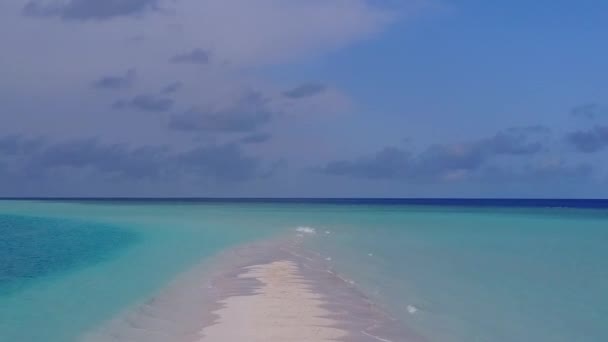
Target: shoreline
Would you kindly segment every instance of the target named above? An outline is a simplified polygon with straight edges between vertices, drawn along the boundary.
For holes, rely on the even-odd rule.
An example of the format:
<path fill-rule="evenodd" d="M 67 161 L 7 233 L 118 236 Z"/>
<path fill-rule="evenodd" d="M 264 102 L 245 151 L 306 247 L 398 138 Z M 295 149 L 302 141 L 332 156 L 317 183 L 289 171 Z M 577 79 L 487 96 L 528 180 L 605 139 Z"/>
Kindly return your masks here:
<path fill-rule="evenodd" d="M 335 341 L 372 342 L 425 342 L 423 338 L 410 331 L 380 308 L 344 277 L 333 271 L 327 261 L 320 256 L 304 248 L 301 243 L 307 234 L 297 233 L 278 238 L 248 243 L 223 251 L 178 277 L 154 297 L 121 314 L 97 329 L 86 334 L 82 340 L 86 342 L 117 341 L 146 341 L 207 342 L 243 339 L 232 334 L 237 331 L 245 331 L 248 341 L 283 341 L 287 340 L 316 342 Z M 299 308 L 296 312 L 289 308 Z"/>
<path fill-rule="evenodd" d="M 270 263 L 247 267 L 245 272 L 238 275 L 239 281 L 253 281 L 258 282 L 256 292 L 252 295 L 237 295 L 226 298 L 221 301 L 221 308 L 213 313 L 219 317 L 215 323 L 204 328 L 201 333 L 202 337 L 198 342 L 223 341 L 258 341 L 262 342 L 305 341 L 328 342 L 344 338 L 349 334 L 345 331 L 334 326 L 339 322 L 331 318 L 332 312 L 325 308 L 326 302 L 323 296 L 313 291 L 308 281 L 302 276 L 298 266 L 293 261 L 285 260 L 278 260 Z"/>

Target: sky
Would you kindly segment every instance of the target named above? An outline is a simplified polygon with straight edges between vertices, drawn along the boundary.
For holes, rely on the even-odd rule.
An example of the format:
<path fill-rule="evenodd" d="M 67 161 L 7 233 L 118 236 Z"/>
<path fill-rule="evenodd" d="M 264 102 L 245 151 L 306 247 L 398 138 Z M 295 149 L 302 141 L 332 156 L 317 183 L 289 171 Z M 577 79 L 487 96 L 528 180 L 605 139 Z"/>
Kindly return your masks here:
<path fill-rule="evenodd" d="M 608 12 L 606 1 L 379 0 L 1 0 L 0 9 L 0 197 L 521 197 L 608 198 Z"/>

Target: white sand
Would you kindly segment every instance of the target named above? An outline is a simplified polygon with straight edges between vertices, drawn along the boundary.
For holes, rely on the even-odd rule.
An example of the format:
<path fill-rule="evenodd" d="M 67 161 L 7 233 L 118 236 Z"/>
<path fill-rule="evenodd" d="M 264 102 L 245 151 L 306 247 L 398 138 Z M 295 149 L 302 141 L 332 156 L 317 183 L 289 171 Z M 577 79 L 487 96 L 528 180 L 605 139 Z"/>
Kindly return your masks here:
<path fill-rule="evenodd" d="M 301 275 L 297 265 L 290 261 L 277 261 L 267 264 L 249 267 L 240 277 L 257 279 L 264 284 L 254 295 L 244 296 L 233 296 L 221 301 L 223 307 L 214 312 L 220 317 L 217 323 L 202 330 L 202 337 L 199 342 L 245 341 L 250 342 L 287 342 L 291 341 L 306 342 L 315 342 L 336 341 L 343 338 L 347 335 L 346 331 L 331 327 L 337 322 L 326 317 L 331 313 L 322 307 L 324 303 L 323 298 L 313 292 Z"/>

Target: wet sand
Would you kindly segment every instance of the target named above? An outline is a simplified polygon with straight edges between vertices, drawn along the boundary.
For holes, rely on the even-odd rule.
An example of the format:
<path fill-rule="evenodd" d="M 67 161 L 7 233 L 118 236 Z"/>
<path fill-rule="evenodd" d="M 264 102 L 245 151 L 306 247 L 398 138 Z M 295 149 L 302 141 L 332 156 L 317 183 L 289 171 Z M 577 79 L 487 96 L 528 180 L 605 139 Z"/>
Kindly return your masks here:
<path fill-rule="evenodd" d="M 180 277 L 153 298 L 124 313 L 104 326 L 93 331 L 83 339 L 88 342 L 108 341 L 185 342 L 216 342 L 232 341 L 271 342 L 285 341 L 314 342 L 338 341 L 355 342 L 421 342 L 425 341 L 377 306 L 350 281 L 333 270 L 325 259 L 303 248 L 301 243 L 305 236 L 298 234 L 290 237 L 247 244 L 224 252 L 211 262 L 200 265 Z"/>
<path fill-rule="evenodd" d="M 214 313 L 220 318 L 217 323 L 206 328 L 202 332 L 204 336 L 199 342 L 216 341 L 249 341 L 254 342 L 313 341 L 318 342 L 335 341 L 348 335 L 346 331 L 333 327 L 338 322 L 328 317 L 332 313 L 323 307 L 326 302 L 322 296 L 314 292 L 294 262 L 286 260 L 281 260 L 266 264 L 248 267 L 238 278 L 255 279 L 262 284 L 255 294 L 247 296 L 232 296 L 220 302 L 224 306 Z"/>

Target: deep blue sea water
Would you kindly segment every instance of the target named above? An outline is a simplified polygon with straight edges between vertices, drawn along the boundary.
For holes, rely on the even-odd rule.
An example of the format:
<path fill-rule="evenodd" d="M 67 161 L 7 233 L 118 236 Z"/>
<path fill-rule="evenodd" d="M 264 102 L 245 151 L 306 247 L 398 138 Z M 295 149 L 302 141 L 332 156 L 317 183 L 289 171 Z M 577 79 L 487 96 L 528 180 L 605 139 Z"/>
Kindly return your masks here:
<path fill-rule="evenodd" d="M 249 241 L 295 232 L 298 226 L 313 227 L 317 233 L 306 236 L 307 245 L 331 260 L 331 266 L 356 283 L 362 290 L 406 324 L 432 341 L 485 341 L 489 342 L 534 341 L 608 341 L 608 200 L 355 200 L 350 199 L 312 200 L 290 199 L 210 200 L 75 200 L 0 201 L 0 341 L 77 341 L 87 332 L 132 306 L 154 295 L 177 275 L 222 250 Z"/>

